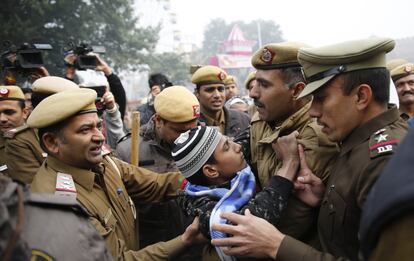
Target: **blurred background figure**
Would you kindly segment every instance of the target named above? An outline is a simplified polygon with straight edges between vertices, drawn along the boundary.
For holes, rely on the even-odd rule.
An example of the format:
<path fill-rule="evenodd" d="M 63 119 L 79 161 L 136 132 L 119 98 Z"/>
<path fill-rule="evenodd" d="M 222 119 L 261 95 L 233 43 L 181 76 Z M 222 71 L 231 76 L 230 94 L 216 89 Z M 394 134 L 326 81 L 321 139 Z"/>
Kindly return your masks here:
<path fill-rule="evenodd" d="M 233 109 L 238 110 L 243 112 L 248 113 L 249 106 L 246 100 L 243 98 L 239 96 L 234 96 L 228 100 L 227 101 L 225 104 L 225 107 L 229 109 Z"/>
<path fill-rule="evenodd" d="M 164 74 L 159 73 L 155 73 L 150 75 L 148 81 L 149 89 L 150 87 L 149 97 L 146 103 L 138 107 L 137 109 L 140 113 L 140 115 L 141 125 L 146 124 L 155 113 L 154 104 L 154 98 L 164 89 L 173 85 Z"/>
<path fill-rule="evenodd" d="M 225 80 L 224 83 L 225 83 L 226 101 L 227 101 L 233 97 L 237 96 L 239 93 L 238 87 L 237 84 L 237 79 L 232 75 L 228 75 Z"/>

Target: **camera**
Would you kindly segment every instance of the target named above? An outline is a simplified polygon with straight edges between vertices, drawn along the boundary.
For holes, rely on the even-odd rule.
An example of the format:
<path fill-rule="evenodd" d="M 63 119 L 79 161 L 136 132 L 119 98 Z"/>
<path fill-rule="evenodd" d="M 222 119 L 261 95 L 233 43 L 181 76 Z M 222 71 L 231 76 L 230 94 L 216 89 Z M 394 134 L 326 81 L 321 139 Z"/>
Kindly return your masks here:
<path fill-rule="evenodd" d="M 77 55 L 74 65 L 76 69 L 81 70 L 91 69 L 93 70 L 97 67 L 98 63 L 98 58 L 94 55 L 90 55 L 88 54 L 92 52 L 97 53 L 105 53 L 106 51 L 105 47 L 103 46 L 95 46 L 89 45 L 85 43 L 82 43 L 76 46 L 72 43 L 69 43 L 69 45 L 70 49 L 65 52 L 65 56 L 72 53 Z"/>
<path fill-rule="evenodd" d="M 15 70 L 19 72 L 23 72 L 27 69 L 41 68 L 44 65 L 42 55 L 42 50 L 52 50 L 52 46 L 49 44 L 34 44 L 24 43 L 19 48 L 9 42 L 5 42 L 5 46 L 7 46 L 7 50 L 1 54 L 1 67 L 6 70 Z"/>

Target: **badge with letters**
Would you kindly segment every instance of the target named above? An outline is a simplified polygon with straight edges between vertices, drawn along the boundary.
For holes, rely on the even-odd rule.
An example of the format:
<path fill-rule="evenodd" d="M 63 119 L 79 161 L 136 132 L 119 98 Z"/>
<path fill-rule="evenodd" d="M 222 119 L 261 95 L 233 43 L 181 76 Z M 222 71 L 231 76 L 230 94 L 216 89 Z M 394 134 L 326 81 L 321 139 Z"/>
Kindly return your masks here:
<path fill-rule="evenodd" d="M 66 196 L 76 197 L 77 194 L 75 184 L 71 175 L 59 172 L 57 173 L 56 186 L 55 195 L 59 195 Z"/>
<path fill-rule="evenodd" d="M 387 132 L 387 129 L 383 128 L 375 132 L 370 138 L 369 144 L 370 156 L 371 158 L 375 158 L 382 155 L 386 155 L 394 153 L 396 149 L 399 142 L 399 139 L 395 139 L 391 137 L 390 136 Z"/>

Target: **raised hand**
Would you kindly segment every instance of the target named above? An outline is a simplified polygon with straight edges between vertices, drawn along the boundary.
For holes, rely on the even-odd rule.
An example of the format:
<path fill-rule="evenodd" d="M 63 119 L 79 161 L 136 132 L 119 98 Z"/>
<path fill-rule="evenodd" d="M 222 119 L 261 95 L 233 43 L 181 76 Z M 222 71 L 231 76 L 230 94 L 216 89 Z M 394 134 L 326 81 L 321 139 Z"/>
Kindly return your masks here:
<path fill-rule="evenodd" d="M 306 204 L 311 205 L 309 206 L 315 207 L 319 206 L 322 199 L 325 191 L 325 187 L 321 179 L 314 175 L 313 173 L 307 165 L 304 150 L 302 145 L 298 146 L 300 162 L 300 167 L 298 175 L 294 183 L 295 194 L 297 198 L 298 198 Z"/>

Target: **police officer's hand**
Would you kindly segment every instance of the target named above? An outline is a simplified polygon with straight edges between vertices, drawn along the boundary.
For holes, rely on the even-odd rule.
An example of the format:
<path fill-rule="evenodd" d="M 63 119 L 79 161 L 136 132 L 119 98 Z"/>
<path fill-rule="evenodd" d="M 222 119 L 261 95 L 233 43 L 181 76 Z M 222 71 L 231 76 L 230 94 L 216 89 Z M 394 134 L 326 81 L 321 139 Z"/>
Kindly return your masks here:
<path fill-rule="evenodd" d="M 212 239 L 211 243 L 216 246 L 224 247 L 224 253 L 231 256 L 243 257 L 266 258 L 276 259 L 277 252 L 283 239 L 285 236 L 271 224 L 264 219 L 252 215 L 247 208 L 244 215 L 240 215 L 235 213 L 229 213 L 229 212 L 221 214 L 222 218 L 229 220 L 231 224 L 213 224 L 212 229 L 229 234 L 229 237 L 217 239 Z"/>
<path fill-rule="evenodd" d="M 105 92 L 101 100 L 106 109 L 110 110 L 114 108 L 115 106 L 115 99 L 112 93 L 108 91 L 106 92 Z"/>
<path fill-rule="evenodd" d="M 296 197 L 305 203 L 313 207 L 319 206 L 322 199 L 325 191 L 325 187 L 321 179 L 315 175 L 313 173 L 308 166 L 306 162 L 305 154 L 302 145 L 299 145 L 300 169 L 297 178 L 294 183 L 295 193 Z"/>
<path fill-rule="evenodd" d="M 181 236 L 182 241 L 188 246 L 205 243 L 209 241 L 202 234 L 199 229 L 199 218 L 195 217 L 194 221 L 187 227 L 185 231 Z"/>

